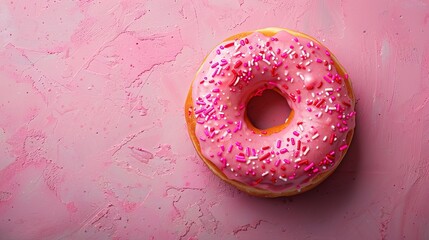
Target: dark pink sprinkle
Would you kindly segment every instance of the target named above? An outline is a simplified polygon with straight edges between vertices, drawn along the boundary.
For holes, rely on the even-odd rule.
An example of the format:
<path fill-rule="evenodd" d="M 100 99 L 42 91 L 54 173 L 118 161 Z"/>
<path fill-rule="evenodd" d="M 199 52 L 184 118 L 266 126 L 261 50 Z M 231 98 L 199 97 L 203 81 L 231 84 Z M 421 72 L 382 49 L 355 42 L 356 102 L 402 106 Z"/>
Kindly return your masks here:
<path fill-rule="evenodd" d="M 281 140 L 277 140 L 277 142 L 276 147 L 279 148 L 281 147 Z"/>
<path fill-rule="evenodd" d="M 203 108 L 201 108 L 197 110 L 193 113 L 198 114 L 204 111 L 206 109 Z"/>
<path fill-rule="evenodd" d="M 283 154 L 289 151 L 285 148 L 284 148 L 280 150 L 280 153 Z"/>
<path fill-rule="evenodd" d="M 293 131 L 293 133 L 295 136 L 299 136 L 299 133 L 297 131 Z"/>
<path fill-rule="evenodd" d="M 328 52 L 326 49 L 325 54 L 328 56 L 330 56 L 329 50 Z"/>
<path fill-rule="evenodd" d="M 317 63 L 322 63 L 322 60 L 318 58 L 316 60 Z"/>
<path fill-rule="evenodd" d="M 341 151 L 345 151 L 343 150 L 347 149 L 348 145 L 346 144 L 341 146 L 340 146 L 339 150 Z"/>

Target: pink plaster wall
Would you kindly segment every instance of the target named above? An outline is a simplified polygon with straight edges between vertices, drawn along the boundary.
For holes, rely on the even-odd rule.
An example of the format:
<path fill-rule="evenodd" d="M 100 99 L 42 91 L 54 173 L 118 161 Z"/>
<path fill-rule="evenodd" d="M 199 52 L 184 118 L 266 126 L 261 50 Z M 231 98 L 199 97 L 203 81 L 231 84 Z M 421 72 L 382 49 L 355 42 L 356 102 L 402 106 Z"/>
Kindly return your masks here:
<path fill-rule="evenodd" d="M 0 1 L 0 239 L 266 239 L 337 239 L 429 239 L 429 10 L 429 2 L 425 0 L 393 1 L 389 0 L 275 1 L 190 0 L 183 1 L 13 1 Z M 183 116 L 183 105 L 191 81 L 205 55 L 224 38 L 239 32 L 272 26 L 285 27 L 302 31 L 323 41 L 343 63 L 352 79 L 357 99 L 357 126 L 355 138 L 347 155 L 336 173 L 315 190 L 295 197 L 276 199 L 259 199 L 239 192 L 214 176 L 199 159 L 188 137 Z"/>

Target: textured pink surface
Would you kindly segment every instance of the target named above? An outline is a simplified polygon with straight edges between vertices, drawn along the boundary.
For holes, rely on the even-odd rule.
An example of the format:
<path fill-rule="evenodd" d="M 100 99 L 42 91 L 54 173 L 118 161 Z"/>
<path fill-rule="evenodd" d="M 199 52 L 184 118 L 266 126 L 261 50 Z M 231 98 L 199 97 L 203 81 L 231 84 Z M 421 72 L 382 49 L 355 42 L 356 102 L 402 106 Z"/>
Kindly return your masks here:
<path fill-rule="evenodd" d="M 429 239 L 429 233 L 429 163 L 429 5 L 427 1 L 282 1 L 265 3 L 253 1 L 212 1 L 56 1 L 0 1 L 0 154 L 0 239 L 257 239 L 272 235 L 273 239 Z M 250 197 L 223 183 L 206 168 L 197 156 L 187 134 L 183 114 L 183 106 L 189 85 L 204 56 L 223 39 L 238 32 L 272 26 L 287 27 L 307 33 L 324 42 L 340 60 L 351 76 L 357 99 L 357 126 L 355 138 L 346 157 L 336 172 L 317 189 L 299 196 L 274 200 Z"/>

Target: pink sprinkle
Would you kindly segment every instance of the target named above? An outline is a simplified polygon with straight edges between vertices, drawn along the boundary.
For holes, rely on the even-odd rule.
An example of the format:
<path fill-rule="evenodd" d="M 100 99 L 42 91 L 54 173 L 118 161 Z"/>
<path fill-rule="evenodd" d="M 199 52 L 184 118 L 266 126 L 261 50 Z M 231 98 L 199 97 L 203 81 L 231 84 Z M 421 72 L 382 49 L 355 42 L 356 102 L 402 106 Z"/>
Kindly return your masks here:
<path fill-rule="evenodd" d="M 226 167 L 226 163 L 227 163 L 226 159 L 223 157 L 219 160 L 223 163 L 223 167 Z"/>
<path fill-rule="evenodd" d="M 218 88 L 216 88 L 211 91 L 217 93 L 220 92 L 220 89 Z"/>
<path fill-rule="evenodd" d="M 314 165 L 313 161 L 312 163 L 305 168 L 304 167 L 304 171 L 307 171 L 311 169 Z"/>
<path fill-rule="evenodd" d="M 328 52 L 326 49 L 325 54 L 328 56 L 330 56 L 329 50 Z"/>
<path fill-rule="evenodd" d="M 329 83 L 333 83 L 333 81 L 327 77 L 325 76 L 323 76 L 324 80 Z"/>
<path fill-rule="evenodd" d="M 224 145 L 220 145 L 222 146 L 220 147 L 222 151 L 222 152 L 226 150 L 225 149 Z"/>
<path fill-rule="evenodd" d="M 341 146 L 340 146 L 339 150 L 341 151 L 345 151 L 343 150 L 347 149 L 348 145 L 346 144 Z"/>
<path fill-rule="evenodd" d="M 203 108 L 201 108 L 197 110 L 193 113 L 198 114 L 204 111 L 206 109 Z"/>
<path fill-rule="evenodd" d="M 214 107 L 212 106 L 209 108 L 205 110 L 207 111 L 203 112 L 207 115 L 208 114 L 213 110 L 214 110 Z"/>
<path fill-rule="evenodd" d="M 233 148 L 233 145 L 231 144 L 228 149 L 228 153 L 232 153 L 231 152 Z"/>
<path fill-rule="evenodd" d="M 293 133 L 295 136 L 299 136 L 299 133 L 297 131 L 293 131 Z"/>
<path fill-rule="evenodd" d="M 316 61 L 318 63 L 322 63 L 323 61 L 321 59 L 317 58 Z"/>
<path fill-rule="evenodd" d="M 214 68 L 220 64 L 217 62 L 216 62 L 210 66 L 212 67 L 210 68 Z"/>
<path fill-rule="evenodd" d="M 250 155 L 250 149 L 248 146 L 246 149 L 246 156 L 249 157 Z"/>
<path fill-rule="evenodd" d="M 210 135 L 207 129 L 204 129 L 204 132 L 206 136 L 210 136 Z"/>
<path fill-rule="evenodd" d="M 279 148 L 281 147 L 281 140 L 277 140 L 277 142 L 276 147 Z"/>
<path fill-rule="evenodd" d="M 275 163 L 275 166 L 278 167 L 280 165 L 281 161 L 279 158 Z"/>
<path fill-rule="evenodd" d="M 283 163 L 290 164 L 291 163 L 290 160 L 286 159 L 282 160 L 285 162 Z"/>
<path fill-rule="evenodd" d="M 289 151 L 285 148 L 284 148 L 280 150 L 280 153 L 283 154 Z"/>

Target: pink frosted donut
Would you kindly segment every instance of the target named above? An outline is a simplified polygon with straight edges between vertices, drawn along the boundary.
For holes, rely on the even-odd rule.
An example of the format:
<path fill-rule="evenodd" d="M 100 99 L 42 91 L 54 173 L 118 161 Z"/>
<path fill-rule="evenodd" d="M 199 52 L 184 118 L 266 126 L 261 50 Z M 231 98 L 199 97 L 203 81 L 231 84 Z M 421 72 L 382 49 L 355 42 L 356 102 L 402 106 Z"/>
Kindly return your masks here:
<path fill-rule="evenodd" d="M 187 124 L 191 138 L 199 155 L 214 173 L 239 189 L 256 196 L 273 197 L 293 195 L 310 189 L 317 185 L 335 170 L 344 156 L 350 144 L 355 126 L 354 98 L 348 75 L 328 49 L 312 38 L 301 33 L 279 28 L 268 28 L 253 32 L 241 33 L 226 40 L 208 55 L 199 70 L 192 84 L 185 106 Z M 292 111 L 284 124 L 265 130 L 256 129 L 246 117 L 246 105 L 251 98 L 267 89 L 274 89 L 286 99 Z"/>

